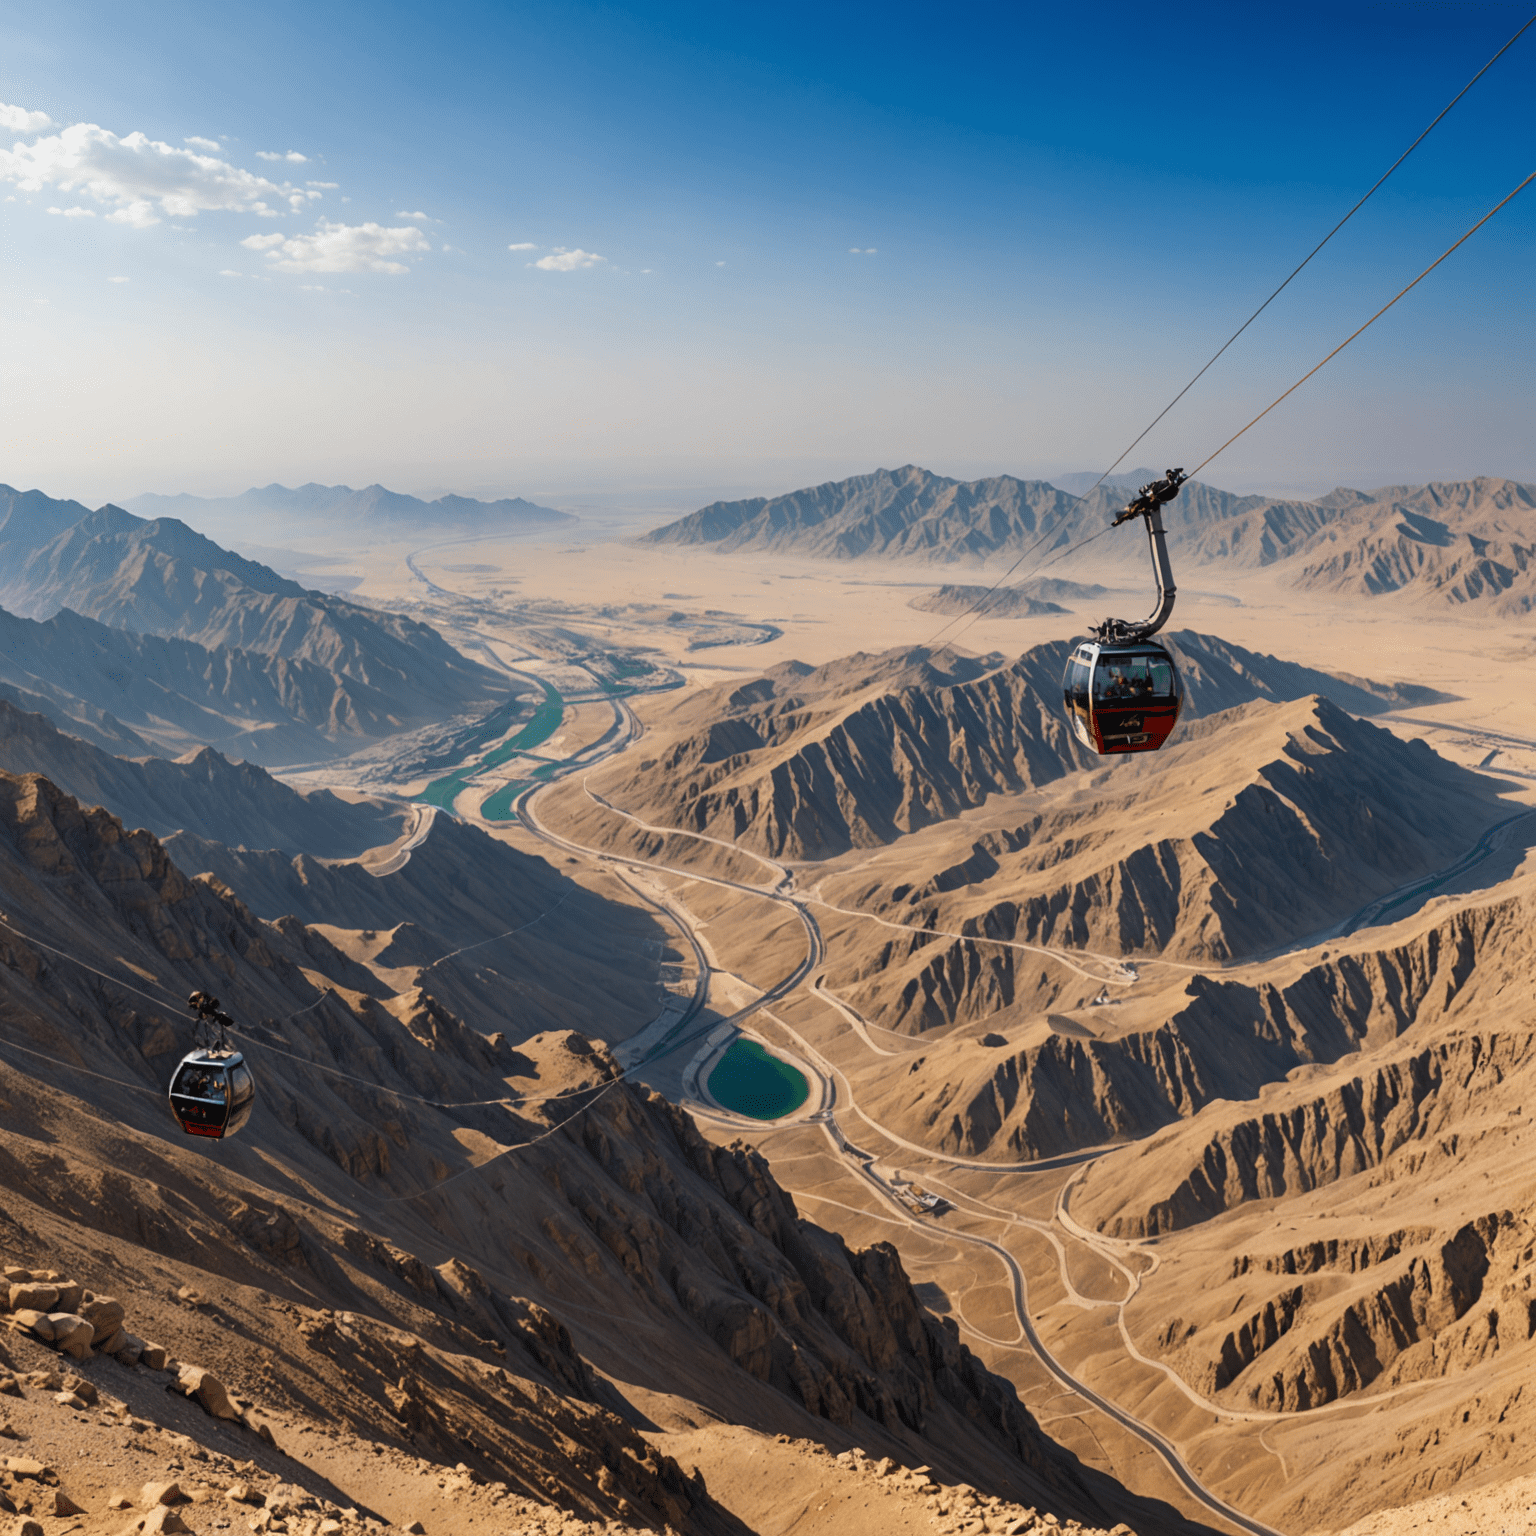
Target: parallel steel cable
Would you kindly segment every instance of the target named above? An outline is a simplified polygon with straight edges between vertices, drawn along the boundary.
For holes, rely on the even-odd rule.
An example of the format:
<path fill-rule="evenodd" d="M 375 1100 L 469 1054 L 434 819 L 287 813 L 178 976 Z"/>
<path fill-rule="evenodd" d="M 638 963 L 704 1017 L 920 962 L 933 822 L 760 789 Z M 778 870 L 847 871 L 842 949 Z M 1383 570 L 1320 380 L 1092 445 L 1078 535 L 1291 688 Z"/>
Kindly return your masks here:
<path fill-rule="evenodd" d="M 298 1055 L 262 1040 L 237 1027 L 231 1027 L 230 1033 L 262 1050 L 280 1055 L 322 1074 L 350 1081 L 400 1100 L 414 1102 L 438 1109 L 452 1109 L 465 1107 L 512 1106 L 547 1102 L 556 1098 L 573 1096 L 565 1092 L 543 1095 L 516 1097 L 507 1096 L 475 1101 L 442 1101 L 396 1090 L 374 1079 L 364 1078 Z M 168 1008 L 180 1014 L 184 1006 L 178 1002 L 165 1003 L 144 990 L 102 971 L 75 955 L 38 939 L 16 928 L 4 914 L 0 914 L 0 925 L 27 943 L 67 961 L 114 985 L 137 995 L 163 1009 Z M 326 987 L 315 1001 L 278 1022 L 288 1024 L 336 994 L 334 988 Z M 35 1051 L 27 1052 L 52 1061 L 73 1071 L 86 1072 L 61 1058 Z M 509 933 L 515 933 L 532 926 L 568 899 L 564 897 L 545 913 Z M 143 1087 L 112 1078 L 103 1078 L 125 1087 Z M 11 1043 L 0 1040 L 0 1047 Z M 26 1047 L 14 1046 L 25 1051 Z"/>
<path fill-rule="evenodd" d="M 627 1068 L 601 1084 L 545 1095 L 447 1103 L 401 1093 L 382 1084 L 333 1069 L 257 1040 L 253 1042 L 263 1049 L 273 1051 L 320 1072 L 346 1078 L 400 1099 L 407 1099 L 440 1109 L 497 1105 L 507 1107 L 564 1100 L 572 1103 L 586 1094 L 594 1095 L 572 1115 L 525 1141 L 501 1149 L 491 1157 L 420 1190 L 402 1196 L 382 1197 L 363 1187 L 360 1193 L 377 1204 L 393 1204 L 421 1198 L 482 1169 L 506 1156 L 551 1137 L 629 1077 Z M 114 977 L 74 955 L 20 931 L 1 913 L 0 924 L 25 942 L 65 960 L 160 1007 L 166 1006 L 148 993 Z M 0 1039 L 0 1052 L 9 1049 L 61 1066 L 73 1075 L 82 1075 L 162 1099 L 163 1091 L 80 1067 L 55 1055 Z M 335 993 L 327 987 L 319 1000 L 289 1017 L 294 1019 Z M 248 1041 L 252 1038 L 237 1029 L 230 1031 Z"/>
<path fill-rule="evenodd" d="M 1532 15 L 1462 88 L 1366 192 L 1326 234 L 1099 477 L 1084 495 L 1073 498 L 1080 503 L 1086 501 L 1244 332 L 1378 190 L 1505 52 L 1536 22 L 1536 15 Z M 1055 529 L 1046 529 L 973 605 L 949 620 L 923 645 L 926 650 L 955 622 L 978 614 L 1019 566 Z M 1031 570 L 1023 580 L 1036 573 Z"/>
<path fill-rule="evenodd" d="M 1193 387 L 1203 375 L 1248 328 L 1390 177 L 1494 64 L 1536 21 L 1534 14 L 1487 62 L 1427 126 L 1370 188 L 1258 307 L 1111 465 L 1106 475 L 1114 470 Z"/>
<path fill-rule="evenodd" d="M 1530 184 L 1536 177 L 1534 170 L 1485 215 L 1369 319 L 1236 433 L 1204 459 L 1191 472 L 1191 478 L 1312 377 L 1400 300 Z"/>

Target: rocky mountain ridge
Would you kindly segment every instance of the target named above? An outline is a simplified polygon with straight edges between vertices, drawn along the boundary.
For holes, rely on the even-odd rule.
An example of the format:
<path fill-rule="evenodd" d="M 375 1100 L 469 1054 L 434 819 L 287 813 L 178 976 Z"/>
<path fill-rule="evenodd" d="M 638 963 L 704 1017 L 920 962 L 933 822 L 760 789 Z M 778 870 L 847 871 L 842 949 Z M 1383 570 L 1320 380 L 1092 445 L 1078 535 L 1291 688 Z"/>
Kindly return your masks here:
<path fill-rule="evenodd" d="M 230 497 L 205 497 L 183 493 L 172 495 L 148 493 L 129 499 L 128 509 L 147 518 L 171 517 L 227 535 L 249 529 L 253 518 L 259 519 L 263 530 L 286 538 L 297 532 L 309 543 L 341 533 L 349 537 L 389 537 L 421 531 L 443 534 L 466 533 L 506 534 L 574 524 L 574 516 L 516 496 L 488 501 L 448 493 L 431 501 L 374 484 L 358 490 L 344 485 L 326 486 L 314 482 L 291 488 L 274 483 Z"/>
<path fill-rule="evenodd" d="M 820 859 L 878 846 L 981 805 L 989 794 L 1017 793 L 1051 783 L 1088 766 L 1115 771 L 1077 744 L 1062 715 L 1060 677 L 1071 641 L 1035 646 L 1010 666 L 922 648 L 847 658 L 816 670 L 791 662 L 752 682 L 724 684 L 690 693 L 651 722 L 654 745 L 590 776 L 605 797 L 642 820 L 733 841 L 775 858 Z M 1372 714 L 1429 693 L 1345 678 L 1244 650 L 1209 636 L 1181 630 L 1166 637 L 1185 674 L 1187 715 L 1192 718 L 1254 699 L 1294 699 L 1318 692 L 1350 710 Z M 594 819 L 578 791 L 562 790 L 550 798 L 580 827 Z M 604 824 L 603 835 L 622 836 L 623 830 Z"/>
<path fill-rule="evenodd" d="M 173 761 L 153 756 L 129 758 L 106 751 L 61 730 L 40 714 L 23 712 L 0 699 L 0 770 L 13 774 L 41 773 L 86 805 L 101 805 L 132 827 L 144 827 L 162 838 L 179 831 L 237 846 L 279 849 L 291 855 L 307 850 L 320 857 L 348 858 L 397 838 L 407 813 L 403 806 L 372 800 L 351 803 L 325 790 L 300 794 L 252 762 L 234 763 L 206 746 Z"/>
<path fill-rule="evenodd" d="M 112 628 L 191 641 L 233 667 L 254 675 L 260 666 L 235 659 L 242 652 L 289 664 L 286 671 L 265 681 L 284 695 L 311 694 L 302 707 L 336 730 L 371 722 L 402 730 L 506 695 L 505 676 L 463 657 L 428 626 L 408 618 L 305 589 L 258 563 L 231 553 L 174 519 L 144 521 L 110 505 L 53 531 L 77 506 L 30 495 L 13 500 L 0 527 L 0 603 L 24 618 L 49 619 L 65 608 Z M 332 676 L 329 696 L 306 664 Z M 355 685 L 359 722 L 346 701 Z"/>
<path fill-rule="evenodd" d="M 1341 488 L 1314 501 L 1236 495 L 1191 480 L 1167 514 L 1170 550 L 1177 566 L 1263 567 L 1284 564 L 1296 588 L 1373 596 L 1397 592 L 1429 605 L 1479 603 L 1502 615 L 1521 615 L 1536 605 L 1536 487 L 1493 476 L 1468 481 L 1385 487 L 1368 493 Z M 1119 475 L 1082 499 L 1043 481 L 1025 481 L 1006 476 L 965 483 L 908 465 L 782 495 L 711 505 L 644 535 L 653 544 L 768 551 L 831 559 L 873 558 L 978 563 L 1038 545 L 1044 559 L 1102 529 L 1108 514 L 1124 503 L 1133 480 Z M 1144 540 L 1123 539 L 1095 547 L 1095 561 L 1116 568 L 1142 567 Z"/>
<path fill-rule="evenodd" d="M 855 1251 L 801 1217 L 754 1152 L 708 1145 L 679 1110 L 625 1082 L 604 1047 L 563 1029 L 524 1040 L 511 1060 L 481 1033 L 486 1021 L 405 1019 L 352 985 L 353 965 L 312 926 L 258 920 L 215 879 L 187 879 L 153 837 L 79 805 L 36 775 L 0 778 L 0 1073 L 9 1107 L 0 1138 L 8 1243 L 63 1251 L 70 1266 L 108 1241 L 117 1268 L 152 1275 L 172 1266 L 229 1319 L 202 1356 L 231 1390 L 261 1398 L 279 1421 L 318 1414 L 347 1425 L 352 1437 L 398 1447 L 589 1517 L 667 1521 L 686 1533 L 738 1530 L 700 1484 L 638 1436 L 620 1382 L 647 1385 L 646 1413 L 701 1411 L 815 1437 L 848 1433 L 901 1464 L 960 1470 L 1013 1498 L 1110 1525 L 1102 1499 L 1150 1512 L 1052 1447 L 1014 1397 L 916 1300 L 893 1249 Z M 224 1146 L 188 1145 L 168 1124 L 160 1098 L 166 1069 L 191 1032 L 175 1001 L 193 987 L 218 988 L 260 1080 L 257 1115 L 243 1137 Z"/>
<path fill-rule="evenodd" d="M 412 717 L 403 715 L 398 691 L 382 691 L 357 678 L 312 661 L 114 628 L 62 608 L 43 623 L 0 611 L 0 675 L 13 699 L 39 705 L 58 723 L 105 746 L 120 727 L 129 736 L 115 750 L 183 752 L 195 744 L 215 746 L 226 753 L 273 765 L 322 760 L 399 731 Z"/>

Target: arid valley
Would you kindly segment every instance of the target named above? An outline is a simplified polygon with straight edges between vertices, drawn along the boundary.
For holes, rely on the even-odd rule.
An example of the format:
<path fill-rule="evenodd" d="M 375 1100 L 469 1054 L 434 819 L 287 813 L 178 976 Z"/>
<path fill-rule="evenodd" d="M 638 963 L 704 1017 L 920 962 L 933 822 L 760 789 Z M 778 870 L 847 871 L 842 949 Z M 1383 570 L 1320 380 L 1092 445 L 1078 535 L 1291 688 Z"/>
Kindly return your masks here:
<path fill-rule="evenodd" d="M 1058 558 L 1108 520 L 1136 475 L 1080 501 L 1040 481 L 957 482 L 910 467 L 685 516 L 560 514 L 525 503 L 392 506 L 371 491 L 244 539 L 237 507 L 176 497 L 105 510 L 0 490 L 0 599 L 9 631 L 1 683 L 0 1253 L 10 1267 L 4 1498 L 45 1531 L 201 1530 L 788 1533 L 1517 1532 L 1535 1519 L 1536 1217 L 1532 856 L 1536 843 L 1536 487 L 1490 479 L 1275 501 L 1191 484 L 1169 511 L 1185 718 L 1162 752 L 1096 759 L 1069 732 L 1059 681 L 1074 636 L 1147 602 L 1145 541 L 1135 527 Z M 164 1082 L 195 1036 L 184 997 L 216 991 L 259 1083 L 254 1117 L 234 1140 L 191 1141 L 167 1115 Z M 1028 581 L 991 590 L 1023 547 L 1048 534 Z"/>

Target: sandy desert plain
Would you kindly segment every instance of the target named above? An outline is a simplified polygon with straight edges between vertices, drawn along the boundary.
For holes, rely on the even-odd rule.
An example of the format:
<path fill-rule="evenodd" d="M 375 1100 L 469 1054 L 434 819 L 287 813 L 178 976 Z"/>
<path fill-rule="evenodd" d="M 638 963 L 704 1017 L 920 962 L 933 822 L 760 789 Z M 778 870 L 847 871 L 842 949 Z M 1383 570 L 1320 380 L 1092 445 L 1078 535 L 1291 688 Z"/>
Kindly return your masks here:
<path fill-rule="evenodd" d="M 1188 717 L 1163 753 L 1095 761 L 1068 737 L 1057 686 L 1066 643 L 1108 612 L 1138 617 L 1151 598 L 1137 529 L 1039 572 L 1037 613 L 971 614 L 942 587 L 990 587 L 1018 551 L 953 561 L 640 540 L 662 517 L 604 515 L 519 535 L 279 544 L 303 580 L 421 622 L 510 681 L 517 706 L 479 735 L 426 730 L 276 776 L 389 822 L 372 847 L 318 858 L 184 825 L 133 847 L 149 884 L 197 875 L 198 924 L 240 959 L 159 941 L 156 917 L 99 936 L 100 969 L 173 988 L 211 965 L 247 1017 L 269 1115 L 225 1148 L 182 1146 L 148 1096 L 113 1125 L 92 1089 L 55 1067 L 6 1061 L 4 1090 L 31 1133 L 8 1134 L 11 1257 L 42 1240 L 168 1335 L 263 1404 L 291 1484 L 326 1478 L 331 1504 L 439 1532 L 643 1528 L 772 1534 L 1049 1530 L 1474 1533 L 1536 1529 L 1536 1161 L 1524 1103 L 1535 1086 L 1536 608 L 1527 601 L 1532 488 L 1478 481 L 1460 503 L 1503 518 L 1521 562 L 1506 593 L 1458 573 L 1372 593 L 1349 564 L 1298 585 L 1296 563 L 1182 552 L 1172 640 L 1189 684 Z M 728 1107 L 711 1076 L 745 1037 L 804 1078 L 804 1100 L 771 1120 Z M 188 1411 L 159 1432 L 189 1436 L 174 1464 L 193 1482 L 214 1463 L 282 1471 L 274 1449 Z M 146 992 L 106 1011 L 160 1071 L 172 1043 Z M 147 1449 L 149 1400 L 125 1370 L 99 1379 Z M 10 1414 L 60 1464 L 71 1442 L 39 1406 Z M 87 979 L 32 1040 L 68 1038 Z M 1405 490 L 1408 545 L 1439 543 Z M 95 1106 L 63 1130 L 65 1095 Z M 701 1200 L 736 1214 L 686 1220 Z"/>

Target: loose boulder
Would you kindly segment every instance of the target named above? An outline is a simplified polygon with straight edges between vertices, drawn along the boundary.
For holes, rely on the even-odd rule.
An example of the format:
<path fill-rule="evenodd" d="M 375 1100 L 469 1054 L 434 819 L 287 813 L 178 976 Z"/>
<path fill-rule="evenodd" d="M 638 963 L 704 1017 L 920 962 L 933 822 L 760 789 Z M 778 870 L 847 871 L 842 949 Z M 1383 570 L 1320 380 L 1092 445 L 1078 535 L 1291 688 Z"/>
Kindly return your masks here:
<path fill-rule="evenodd" d="M 92 1322 L 95 1332 L 92 1343 L 100 1343 L 109 1339 L 122 1327 L 126 1314 L 126 1309 L 120 1301 L 110 1297 L 95 1297 L 80 1305 L 80 1315 Z"/>
<path fill-rule="evenodd" d="M 181 1365 L 174 1389 L 198 1402 L 212 1417 L 239 1422 L 243 1411 L 233 1402 L 224 1386 L 211 1373 L 197 1366 Z"/>
<path fill-rule="evenodd" d="M 85 1359 L 91 1356 L 91 1345 L 95 1335 L 95 1326 L 88 1318 L 75 1314 L 56 1313 L 49 1315 L 48 1320 L 53 1329 L 53 1342 L 56 1348 L 76 1359 Z"/>
<path fill-rule="evenodd" d="M 58 1287 L 46 1284 L 29 1282 L 11 1285 L 9 1289 L 9 1306 L 11 1311 L 26 1309 L 48 1312 L 56 1309 L 59 1299 Z"/>

